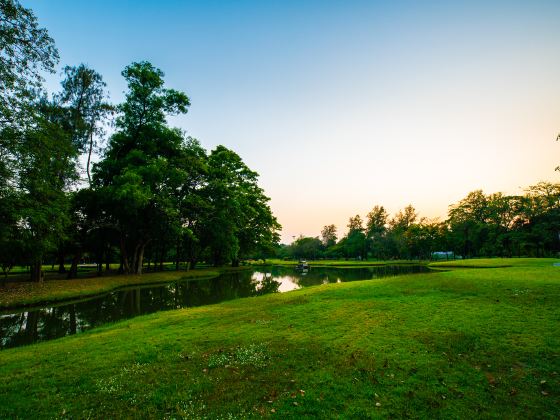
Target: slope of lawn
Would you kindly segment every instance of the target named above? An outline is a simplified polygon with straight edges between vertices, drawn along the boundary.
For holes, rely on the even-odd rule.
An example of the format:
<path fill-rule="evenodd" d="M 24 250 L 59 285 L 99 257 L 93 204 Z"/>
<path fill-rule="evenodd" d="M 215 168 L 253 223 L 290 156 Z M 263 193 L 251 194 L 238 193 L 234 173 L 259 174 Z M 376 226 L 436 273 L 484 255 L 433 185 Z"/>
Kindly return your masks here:
<path fill-rule="evenodd" d="M 217 305 L 165 312 L 137 318 L 75 336 L 31 346 L 0 351 L 0 418 L 240 418 L 268 416 L 282 418 L 468 418 L 558 418 L 560 414 L 560 267 L 553 267 L 550 261 L 529 262 L 512 267 L 491 269 L 459 269 L 442 272 L 319 286 L 288 293 L 236 300 Z"/>
<path fill-rule="evenodd" d="M 428 265 L 433 268 L 492 268 L 515 267 L 540 267 L 553 264 L 558 261 L 557 259 L 547 258 L 485 258 L 483 259 L 470 259 L 433 262 Z"/>

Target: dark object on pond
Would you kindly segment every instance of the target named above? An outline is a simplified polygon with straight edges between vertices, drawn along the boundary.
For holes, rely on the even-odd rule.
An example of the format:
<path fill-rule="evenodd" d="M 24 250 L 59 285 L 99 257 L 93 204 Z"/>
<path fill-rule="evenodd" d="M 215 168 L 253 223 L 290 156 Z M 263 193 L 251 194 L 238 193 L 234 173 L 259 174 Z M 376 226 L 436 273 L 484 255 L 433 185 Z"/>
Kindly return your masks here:
<path fill-rule="evenodd" d="M 296 265 L 296 270 L 305 271 L 309 270 L 309 265 L 306 260 L 300 260 L 297 266 Z"/>

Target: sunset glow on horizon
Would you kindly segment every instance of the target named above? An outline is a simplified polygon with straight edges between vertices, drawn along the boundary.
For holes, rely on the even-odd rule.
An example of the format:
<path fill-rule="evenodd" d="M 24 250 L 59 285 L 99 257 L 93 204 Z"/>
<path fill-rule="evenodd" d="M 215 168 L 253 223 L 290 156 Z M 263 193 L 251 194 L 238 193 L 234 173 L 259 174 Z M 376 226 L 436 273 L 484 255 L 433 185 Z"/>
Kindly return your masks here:
<path fill-rule="evenodd" d="M 236 151 L 249 166 L 260 174 L 260 185 L 271 199 L 271 208 L 283 227 L 282 242 L 289 243 L 295 235 L 318 236 L 324 224 L 337 224 L 339 237 L 345 233 L 348 218 L 358 213 L 364 218 L 374 205 L 383 205 L 392 215 L 411 203 L 422 216 L 445 218 L 448 207 L 475 189 L 519 195 L 525 187 L 541 181 L 557 182 L 560 144 L 554 141 L 560 129 L 560 25 L 560 3 L 551 1 L 517 2 L 423 2 L 258 2 L 102 1 L 103 7 L 90 8 L 86 2 L 33 0 L 21 2 L 32 9 L 57 43 L 62 56 L 60 66 L 85 62 L 103 75 L 115 103 L 122 100 L 125 83 L 119 72 L 132 61 L 149 60 L 166 73 L 166 85 L 189 94 L 192 105 L 187 115 L 171 121 L 210 149 L 222 144 Z M 58 89 L 58 75 L 48 80 L 51 91 Z"/>

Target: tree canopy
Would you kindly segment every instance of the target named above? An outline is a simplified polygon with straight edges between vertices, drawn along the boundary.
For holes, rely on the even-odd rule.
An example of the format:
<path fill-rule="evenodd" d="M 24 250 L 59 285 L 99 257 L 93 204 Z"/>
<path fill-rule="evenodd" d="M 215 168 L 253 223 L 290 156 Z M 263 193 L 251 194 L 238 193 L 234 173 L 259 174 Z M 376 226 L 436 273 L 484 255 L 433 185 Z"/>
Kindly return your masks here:
<path fill-rule="evenodd" d="M 128 86 L 124 102 L 113 107 L 107 100 L 106 84 L 99 73 L 84 64 L 63 67 L 60 92 L 49 95 L 43 89 L 41 71 L 53 71 L 59 55 L 45 28 L 40 28 L 33 13 L 15 1 L 0 0 L 0 121 L 0 264 L 5 273 L 15 264 L 30 264 L 32 280 L 42 280 L 42 264 L 46 259 L 58 261 L 61 272 L 65 271 L 64 261 L 72 261 L 69 277 L 76 276 L 78 263 L 86 256 L 96 259 L 100 271 L 103 262 L 120 261 L 120 272 L 142 274 L 146 255 L 149 263 L 161 268 L 164 261 L 175 260 L 177 269 L 182 261 L 193 267 L 200 258 L 215 264 L 239 264 L 240 260 L 254 255 L 272 253 L 279 239 L 279 225 L 268 204 L 269 199 L 258 185 L 258 174 L 250 169 L 234 151 L 221 146 L 208 153 L 197 140 L 168 125 L 168 117 L 187 113 L 191 102 L 187 94 L 165 86 L 163 71 L 146 61 L 130 63 L 122 72 Z M 79 156 L 88 156 L 85 170 L 89 183 L 84 186 Z M 114 130 L 104 145 L 105 128 L 114 115 Z M 101 158 L 90 167 L 93 151 L 100 153 Z"/>

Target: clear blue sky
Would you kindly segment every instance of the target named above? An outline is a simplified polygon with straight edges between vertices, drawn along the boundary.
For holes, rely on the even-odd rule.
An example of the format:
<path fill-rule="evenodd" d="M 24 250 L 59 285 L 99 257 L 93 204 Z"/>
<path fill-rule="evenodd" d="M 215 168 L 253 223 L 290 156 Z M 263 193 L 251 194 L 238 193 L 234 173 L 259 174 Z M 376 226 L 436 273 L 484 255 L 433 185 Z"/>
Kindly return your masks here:
<path fill-rule="evenodd" d="M 343 234 L 348 217 L 358 213 L 364 216 L 373 205 L 382 204 L 393 213 L 411 202 L 425 217 L 446 216 L 447 206 L 478 187 L 490 192 L 520 193 L 520 188 L 542 180 L 559 181 L 553 167 L 560 163 L 560 144 L 553 142 L 560 127 L 560 1 L 386 1 L 103 1 L 29 0 L 22 3 L 33 10 L 55 39 L 63 65 L 85 62 L 104 75 L 114 102 L 121 101 L 125 87 L 120 72 L 131 61 L 148 60 L 165 72 L 168 86 L 187 92 L 193 102 L 188 115 L 172 121 L 210 149 L 221 143 L 237 151 L 249 166 L 261 174 L 261 184 L 272 199 L 271 206 L 284 227 L 283 239 L 290 242 L 293 234 L 318 235 L 323 225 L 335 223 Z M 51 78 L 49 87 L 57 88 Z"/>

